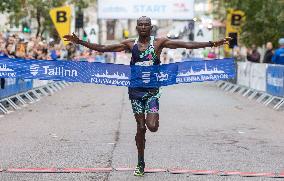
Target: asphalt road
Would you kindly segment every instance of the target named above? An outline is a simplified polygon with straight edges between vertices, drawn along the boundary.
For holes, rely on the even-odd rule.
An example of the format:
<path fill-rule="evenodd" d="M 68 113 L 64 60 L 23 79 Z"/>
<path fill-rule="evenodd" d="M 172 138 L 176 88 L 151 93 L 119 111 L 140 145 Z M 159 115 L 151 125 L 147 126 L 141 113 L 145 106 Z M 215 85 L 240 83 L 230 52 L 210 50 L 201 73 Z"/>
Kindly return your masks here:
<path fill-rule="evenodd" d="M 147 132 L 147 138 L 145 154 L 146 167 L 167 169 L 176 168 L 186 168 L 198 170 L 216 170 L 254 172 L 279 172 L 284 171 L 284 112 L 278 112 L 240 96 L 223 92 L 213 83 L 196 83 L 194 84 L 172 86 L 164 88 L 160 103 L 160 127 L 157 133 Z M 56 168 L 135 167 L 137 159 L 136 148 L 134 138 L 136 131 L 136 124 L 132 114 L 126 88 L 86 84 L 75 84 L 20 110 L 0 118 L 0 168 L 5 170 L 9 168 Z M 109 173 L 10 173 L 5 171 L 0 173 L 0 181 L 25 181 L 78 180 L 82 181 L 99 180 L 123 181 L 128 180 L 246 180 L 282 180 L 274 178 L 262 178 L 258 177 L 252 178 L 236 176 L 227 177 L 211 175 L 171 174 L 167 172 L 157 173 L 146 173 L 144 178 L 135 178 L 130 171 L 113 171 Z"/>

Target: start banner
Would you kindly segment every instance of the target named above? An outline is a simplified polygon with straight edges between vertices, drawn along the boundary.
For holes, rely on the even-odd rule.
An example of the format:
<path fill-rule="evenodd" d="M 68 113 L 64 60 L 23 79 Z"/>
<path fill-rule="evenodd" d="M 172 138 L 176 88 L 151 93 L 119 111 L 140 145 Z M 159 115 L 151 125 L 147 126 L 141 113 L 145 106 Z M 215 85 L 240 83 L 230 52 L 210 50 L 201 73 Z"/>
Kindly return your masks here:
<path fill-rule="evenodd" d="M 224 80 L 234 78 L 236 73 L 235 70 L 235 62 L 232 58 L 204 61 L 190 61 L 154 66 L 133 66 L 116 64 L 96 63 L 85 62 L 63 61 L 34 60 L 18 59 L 12 59 L 5 57 L 0 57 L 0 78 L 18 78 L 29 79 L 52 80 L 61 80 L 71 82 L 93 83 L 100 84 L 133 87 L 155 87 L 166 86 L 174 84 L 185 83 L 209 81 Z"/>

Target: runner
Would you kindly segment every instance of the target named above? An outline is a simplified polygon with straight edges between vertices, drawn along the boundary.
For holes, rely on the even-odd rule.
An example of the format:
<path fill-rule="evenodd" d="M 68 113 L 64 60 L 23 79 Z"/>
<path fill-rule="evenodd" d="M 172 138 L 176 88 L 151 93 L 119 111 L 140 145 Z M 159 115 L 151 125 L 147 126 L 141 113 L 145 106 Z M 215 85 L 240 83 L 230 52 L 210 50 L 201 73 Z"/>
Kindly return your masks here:
<path fill-rule="evenodd" d="M 132 57 L 129 65 L 149 66 L 160 64 L 160 56 L 163 48 L 168 48 L 173 49 L 180 48 L 193 49 L 209 47 L 216 47 L 224 44 L 228 44 L 231 39 L 230 37 L 214 42 L 211 41 L 207 42 L 187 42 L 174 40 L 170 40 L 166 38 L 157 38 L 150 36 L 152 28 L 150 17 L 142 16 L 137 21 L 136 29 L 138 33 L 138 38 L 125 40 L 118 44 L 106 45 L 94 44 L 80 40 L 74 33 L 71 35 L 65 35 L 64 38 L 68 41 L 85 46 L 86 47 L 101 52 L 109 52 L 132 51 Z M 159 103 L 160 93 L 159 88 L 145 88 L 142 87 L 138 88 L 129 88 L 128 91 L 133 111 L 137 124 L 137 132 L 135 137 L 138 154 L 138 163 L 134 173 L 135 176 L 143 176 L 145 165 L 144 159 L 145 139 L 145 135 L 147 128 L 152 132 L 157 132 L 159 125 Z"/>

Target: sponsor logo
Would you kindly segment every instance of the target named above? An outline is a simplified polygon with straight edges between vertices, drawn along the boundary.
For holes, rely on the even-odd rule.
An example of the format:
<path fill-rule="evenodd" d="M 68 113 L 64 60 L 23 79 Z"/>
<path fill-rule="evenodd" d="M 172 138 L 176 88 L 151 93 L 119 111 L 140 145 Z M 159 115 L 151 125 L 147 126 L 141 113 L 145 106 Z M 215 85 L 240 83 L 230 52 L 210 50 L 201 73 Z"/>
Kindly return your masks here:
<path fill-rule="evenodd" d="M 219 74 L 217 75 L 195 75 L 184 77 L 177 77 L 176 80 L 177 83 L 181 83 L 198 82 L 205 81 L 222 80 L 227 79 L 229 78 L 228 74 Z"/>
<path fill-rule="evenodd" d="M 270 85 L 277 87 L 283 87 L 284 81 L 282 76 L 282 78 L 280 77 L 274 77 L 270 74 L 268 74 L 267 79 L 267 83 Z"/>
<path fill-rule="evenodd" d="M 130 85 L 130 81 L 126 80 L 112 79 L 106 78 L 102 78 L 92 77 L 91 79 L 91 83 L 100 84 L 112 85 L 123 86 L 128 86 Z"/>
<path fill-rule="evenodd" d="M 176 80 L 177 83 L 189 82 L 193 82 L 208 81 L 215 80 L 228 79 L 229 77 L 228 73 L 227 75 L 223 70 L 219 70 L 216 66 L 212 69 L 211 70 L 207 68 L 207 66 L 205 63 L 204 67 L 205 68 L 195 72 L 191 66 L 190 70 L 186 72 L 182 72 L 178 73 Z"/>
<path fill-rule="evenodd" d="M 68 77 L 77 77 L 78 75 L 78 74 L 77 70 L 71 69 L 67 69 L 64 67 L 57 67 L 43 66 L 44 72 L 44 74 L 51 76 L 55 76 Z"/>
<path fill-rule="evenodd" d="M 197 75 L 205 75 L 218 74 L 222 74 L 226 73 L 222 70 L 218 70 L 218 68 L 216 67 L 211 70 L 207 69 L 207 66 L 206 63 L 204 69 L 202 69 L 199 71 L 194 72 L 192 67 L 191 67 L 190 71 L 188 71 L 184 73 L 180 72 L 177 76 L 179 77 L 183 77 Z"/>
<path fill-rule="evenodd" d="M 36 76 L 38 74 L 40 66 L 36 64 L 32 64 L 31 66 L 30 64 L 30 73 L 34 76 Z"/>
<path fill-rule="evenodd" d="M 161 81 L 160 82 L 168 80 L 168 74 L 164 73 L 165 72 L 162 72 L 158 73 L 153 73 L 156 75 L 157 81 Z"/>
<path fill-rule="evenodd" d="M 7 72 L 15 71 L 13 69 L 9 68 L 8 69 L 6 64 L 2 64 L 0 67 L 0 71 Z"/>
<path fill-rule="evenodd" d="M 103 73 L 99 74 L 99 73 L 92 75 L 93 77 L 91 79 L 91 83 L 101 84 L 105 84 L 121 86 L 129 86 L 130 84 L 129 78 L 124 74 L 126 73 L 121 73 L 121 74 L 117 72 L 112 74 L 108 73 L 107 69 L 105 73 Z"/>
<path fill-rule="evenodd" d="M 0 76 L 7 77 L 16 77 L 16 74 L 13 69 L 9 68 L 8 68 L 6 64 L 0 64 Z"/>
<path fill-rule="evenodd" d="M 148 84 L 150 81 L 150 72 L 142 72 L 142 77 L 143 83 L 144 83 Z"/>
<path fill-rule="evenodd" d="M 98 73 L 92 76 L 94 76 L 100 78 L 105 78 L 114 79 L 127 80 L 129 79 L 126 75 L 125 77 L 125 73 L 119 74 L 118 72 L 113 74 L 109 74 L 107 70 L 105 71 L 107 72 L 100 74 Z"/>

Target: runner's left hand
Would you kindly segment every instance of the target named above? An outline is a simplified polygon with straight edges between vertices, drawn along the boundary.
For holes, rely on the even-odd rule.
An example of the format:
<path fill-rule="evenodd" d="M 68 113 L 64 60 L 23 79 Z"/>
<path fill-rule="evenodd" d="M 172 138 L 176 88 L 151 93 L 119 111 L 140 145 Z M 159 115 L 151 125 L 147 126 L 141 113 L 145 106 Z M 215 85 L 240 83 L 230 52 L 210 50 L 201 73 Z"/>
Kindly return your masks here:
<path fill-rule="evenodd" d="M 212 42 L 214 43 L 214 47 L 216 47 L 220 46 L 224 44 L 228 44 L 229 46 L 229 42 L 234 38 L 228 37 L 227 37 L 223 39 L 218 41 Z"/>

